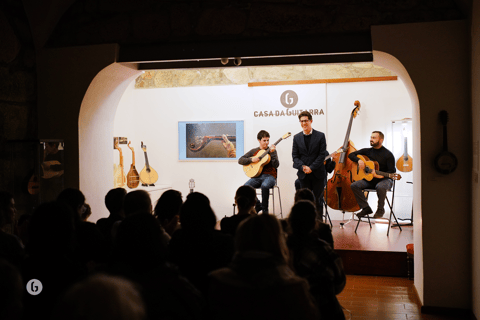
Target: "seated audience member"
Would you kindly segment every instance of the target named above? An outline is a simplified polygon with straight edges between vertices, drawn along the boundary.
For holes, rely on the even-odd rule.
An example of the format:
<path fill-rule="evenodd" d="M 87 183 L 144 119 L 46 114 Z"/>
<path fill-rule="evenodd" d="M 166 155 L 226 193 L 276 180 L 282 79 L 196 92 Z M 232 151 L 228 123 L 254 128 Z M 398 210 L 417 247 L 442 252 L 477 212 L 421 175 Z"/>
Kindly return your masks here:
<path fill-rule="evenodd" d="M 318 308 L 320 312 L 321 319 L 344 320 L 345 318 L 341 307 L 336 297 L 344 288 L 346 283 L 346 278 L 341 259 L 334 251 L 328 243 L 318 238 L 316 234 L 312 232 L 315 226 L 316 209 L 314 205 L 311 201 L 301 200 L 294 205 L 288 218 L 289 225 L 292 233 L 288 236 L 287 244 L 290 251 L 291 263 L 297 275 L 306 278 L 310 285 L 310 291 L 316 300 Z"/>
<path fill-rule="evenodd" d="M 238 213 L 230 217 L 226 217 L 221 220 L 221 231 L 227 234 L 234 236 L 237 228 L 240 223 L 247 218 L 251 216 L 256 214 L 255 206 L 257 201 L 256 191 L 253 187 L 249 186 L 242 186 L 237 189 L 235 196 L 235 204 L 238 209 Z"/>
<path fill-rule="evenodd" d="M 161 195 L 156 204 L 154 211 L 154 216 L 158 219 L 162 226 L 165 230 L 170 236 L 179 228 L 179 216 L 180 208 L 183 203 L 182 194 L 176 190 L 171 189 L 166 191 Z"/>
<path fill-rule="evenodd" d="M 231 260 L 233 253 L 233 238 L 229 235 L 223 234 L 220 230 L 215 230 L 216 220 L 215 214 L 210 206 L 209 199 L 204 195 L 198 192 L 194 192 L 189 194 L 180 211 L 180 217 L 181 229 L 177 230 L 172 236 L 169 249 L 170 255 L 170 261 L 177 265 L 181 273 L 201 291 L 205 293 L 207 286 L 207 277 L 208 273 L 216 269 L 226 266 Z"/>
<path fill-rule="evenodd" d="M 316 218 L 316 222 L 314 230 L 318 237 L 323 240 L 330 244 L 331 247 L 334 248 L 334 241 L 331 228 L 329 224 L 323 222 L 317 219 Z M 296 191 L 294 199 L 295 203 L 301 200 L 309 200 L 315 205 L 315 200 L 313 192 L 308 189 L 304 188 Z"/>
<path fill-rule="evenodd" d="M 140 212 L 147 212 L 152 213 L 152 204 L 151 200 L 150 195 L 147 191 L 143 190 L 136 190 L 126 194 L 124 198 L 123 209 L 125 217 L 127 217 Z M 113 239 L 115 239 L 118 228 L 121 223 L 121 220 L 115 222 L 112 228 L 112 235 Z"/>
<path fill-rule="evenodd" d="M 85 206 L 85 210 L 82 211 L 81 216 L 81 221 L 87 222 L 89 217 L 90 217 L 92 213 L 91 208 L 91 206 L 89 204 L 85 203 L 84 206 Z"/>
<path fill-rule="evenodd" d="M 68 319 L 73 320 L 82 320 L 86 319 L 95 320 L 105 319 L 128 320 L 142 320 L 146 319 L 146 314 L 145 307 L 139 292 L 135 285 L 126 279 L 104 275 L 95 275 L 71 287 L 55 309 L 54 315 L 51 319 L 58 320 Z"/>
<path fill-rule="evenodd" d="M 236 252 L 231 264 L 227 267 L 215 271 L 210 274 L 210 284 L 208 292 L 209 318 L 214 319 L 296 319 L 319 319 L 314 300 L 310 294 L 307 281 L 295 275 L 288 265 L 288 252 L 279 222 L 273 215 L 256 215 L 244 220 L 238 227 L 235 238 Z"/>
<path fill-rule="evenodd" d="M 6 260 L 0 258 L 0 319 L 5 320 L 20 320 L 22 315 L 22 298 L 25 291 L 21 276 L 18 269 Z"/>
<path fill-rule="evenodd" d="M 71 208 L 74 213 L 75 237 L 78 244 L 79 256 L 82 262 L 89 265 L 90 269 L 94 268 L 97 263 L 105 263 L 111 248 L 111 246 L 106 238 L 102 234 L 96 225 L 92 222 L 82 221 L 82 216 L 86 211 L 87 209 L 85 201 L 85 197 L 80 190 L 73 188 L 66 188 L 58 196 L 57 201 L 65 203 Z"/>
<path fill-rule="evenodd" d="M 84 263 L 80 263 L 75 250 L 75 237 L 74 214 L 69 206 L 61 202 L 50 202 L 42 204 L 34 211 L 30 222 L 29 235 L 30 240 L 26 248 L 27 256 L 23 263 L 22 272 L 24 283 L 24 289 L 29 279 L 37 279 L 42 282 L 43 290 L 39 295 L 33 296 L 25 293 L 24 299 L 25 307 L 24 311 L 25 315 L 24 319 L 43 319 L 50 318 L 51 312 L 57 300 L 72 284 L 86 276 L 87 270 Z"/>
<path fill-rule="evenodd" d="M 31 217 L 31 214 L 25 213 L 21 215 L 17 222 L 15 234 L 17 235 L 21 242 L 24 248 L 28 243 L 28 239 L 29 241 L 28 234 L 28 230 Z"/>
<path fill-rule="evenodd" d="M 0 258 L 5 259 L 14 265 L 18 268 L 20 267 L 24 254 L 24 250 L 20 240 L 15 236 L 6 232 L 7 227 L 14 224 L 16 212 L 15 203 L 13 196 L 7 192 L 1 191 L 0 194 Z"/>
<path fill-rule="evenodd" d="M 123 205 L 125 196 L 127 193 L 124 188 L 117 188 L 109 190 L 105 197 L 105 205 L 110 214 L 107 218 L 101 218 L 96 222 L 97 226 L 102 233 L 105 237 L 107 239 L 112 243 L 112 228 L 115 222 L 120 221 L 124 218 Z"/>
<path fill-rule="evenodd" d="M 119 227 L 116 239 L 112 265 L 109 269 L 114 273 L 127 278 L 141 285 L 141 292 L 145 302 L 149 319 L 199 319 L 201 315 L 203 302 L 200 292 L 189 282 L 179 274 L 177 270 L 169 265 L 166 260 L 168 245 L 164 240 L 163 230 L 157 219 L 148 212 L 131 215 L 124 219 Z"/>
<path fill-rule="evenodd" d="M 147 191 L 143 190 L 137 190 L 129 192 L 125 195 L 124 202 L 124 209 L 125 217 L 132 215 L 139 212 L 147 212 L 152 213 L 152 204 L 151 200 L 150 195 Z"/>

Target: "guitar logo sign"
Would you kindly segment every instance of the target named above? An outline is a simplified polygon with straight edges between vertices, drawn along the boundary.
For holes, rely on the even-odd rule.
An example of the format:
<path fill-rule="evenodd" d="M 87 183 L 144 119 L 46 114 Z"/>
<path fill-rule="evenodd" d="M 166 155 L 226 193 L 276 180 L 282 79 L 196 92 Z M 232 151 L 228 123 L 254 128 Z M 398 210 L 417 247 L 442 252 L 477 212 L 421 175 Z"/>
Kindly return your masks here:
<path fill-rule="evenodd" d="M 298 96 L 295 92 L 291 90 L 288 90 L 283 92 L 280 98 L 281 104 L 286 108 L 291 108 L 295 107 L 298 102 Z"/>

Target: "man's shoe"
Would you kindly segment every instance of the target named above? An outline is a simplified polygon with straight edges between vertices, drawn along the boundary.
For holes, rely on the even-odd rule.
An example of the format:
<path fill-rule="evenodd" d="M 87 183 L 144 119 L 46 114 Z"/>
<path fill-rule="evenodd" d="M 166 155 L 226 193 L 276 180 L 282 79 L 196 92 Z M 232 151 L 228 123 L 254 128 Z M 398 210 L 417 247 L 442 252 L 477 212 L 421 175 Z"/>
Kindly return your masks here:
<path fill-rule="evenodd" d="M 373 218 L 382 218 L 384 216 L 385 212 L 385 210 L 377 210 L 374 215 Z"/>
<path fill-rule="evenodd" d="M 360 212 L 355 215 L 360 218 L 370 214 L 373 213 L 372 209 L 368 206 L 364 208 Z"/>

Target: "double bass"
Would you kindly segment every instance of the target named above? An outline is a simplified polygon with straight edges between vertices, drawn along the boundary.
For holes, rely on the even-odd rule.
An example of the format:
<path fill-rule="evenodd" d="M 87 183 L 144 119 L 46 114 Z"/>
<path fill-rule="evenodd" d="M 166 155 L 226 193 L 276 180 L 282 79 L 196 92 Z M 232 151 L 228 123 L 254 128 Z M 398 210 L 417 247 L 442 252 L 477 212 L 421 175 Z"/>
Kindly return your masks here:
<path fill-rule="evenodd" d="M 353 121 L 353 120 L 358 114 L 360 110 L 360 103 L 358 100 L 354 102 L 355 107 L 351 113 L 350 119 L 346 135 L 342 149 L 344 152 L 336 154 L 332 160 L 336 162 L 335 170 L 333 176 L 328 180 L 326 190 L 326 201 L 328 206 L 333 209 L 345 212 L 352 212 L 360 210 L 352 190 L 351 190 L 350 185 L 355 181 L 353 177 L 353 166 L 354 162 L 349 159 L 348 155 L 356 150 L 349 138 Z"/>

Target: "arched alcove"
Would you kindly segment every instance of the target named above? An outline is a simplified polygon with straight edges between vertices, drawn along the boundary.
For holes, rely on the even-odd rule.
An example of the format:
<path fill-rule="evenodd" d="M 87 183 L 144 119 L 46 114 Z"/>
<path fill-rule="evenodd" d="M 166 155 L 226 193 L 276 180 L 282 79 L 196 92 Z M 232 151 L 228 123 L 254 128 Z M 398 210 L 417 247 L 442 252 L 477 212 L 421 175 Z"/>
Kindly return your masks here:
<path fill-rule="evenodd" d="M 86 196 L 93 210 L 92 220 L 94 221 L 108 214 L 104 205 L 104 196 L 113 185 L 112 168 L 114 162 L 113 151 L 114 121 L 117 108 L 127 88 L 141 72 L 130 67 L 119 64 L 112 64 L 100 72 L 91 83 L 82 102 L 78 123 L 79 127 L 79 144 L 80 188 Z M 413 110 L 413 138 L 415 167 L 417 171 L 414 177 L 414 199 L 421 199 L 420 134 L 419 105 L 416 90 L 404 66 L 394 57 L 386 53 L 374 51 L 374 64 L 390 70 L 397 74 L 407 88 Z M 421 262 L 421 201 L 415 201 L 414 205 L 415 218 L 415 239 L 416 249 L 415 280 L 417 289 L 421 294 L 423 286 L 423 270 Z"/>

